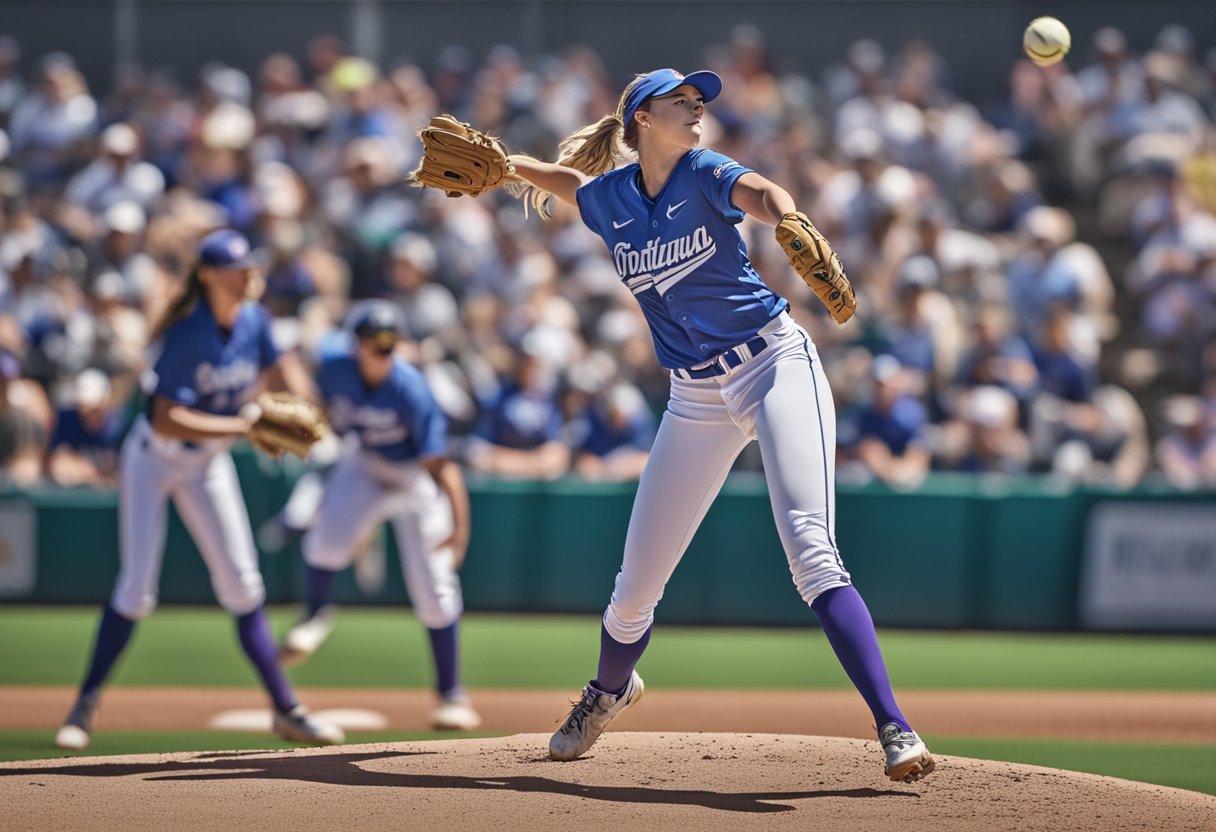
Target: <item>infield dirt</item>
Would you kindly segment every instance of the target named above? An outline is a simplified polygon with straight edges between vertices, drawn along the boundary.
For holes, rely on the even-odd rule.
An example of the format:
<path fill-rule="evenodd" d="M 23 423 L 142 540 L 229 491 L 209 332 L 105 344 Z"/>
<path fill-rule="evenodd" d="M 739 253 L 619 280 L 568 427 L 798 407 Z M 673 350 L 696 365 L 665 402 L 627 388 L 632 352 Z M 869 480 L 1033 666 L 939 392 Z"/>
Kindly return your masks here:
<path fill-rule="evenodd" d="M 524 734 L 501 738 L 369 745 L 276 752 L 217 752 L 60 760 L 0 764 L 0 806 L 5 807 L 6 827 L 31 832 L 58 830 L 266 830 L 270 832 L 488 829 L 529 830 L 793 830 L 868 831 L 895 828 L 951 832 L 1163 830 L 1186 832 L 1216 829 L 1216 797 L 1110 778 L 997 762 L 940 756 L 937 772 L 917 785 L 891 783 L 882 776 L 880 749 L 875 741 L 790 735 L 609 732 L 585 758 L 569 763 L 551 762 L 544 753 L 547 734 Z"/>

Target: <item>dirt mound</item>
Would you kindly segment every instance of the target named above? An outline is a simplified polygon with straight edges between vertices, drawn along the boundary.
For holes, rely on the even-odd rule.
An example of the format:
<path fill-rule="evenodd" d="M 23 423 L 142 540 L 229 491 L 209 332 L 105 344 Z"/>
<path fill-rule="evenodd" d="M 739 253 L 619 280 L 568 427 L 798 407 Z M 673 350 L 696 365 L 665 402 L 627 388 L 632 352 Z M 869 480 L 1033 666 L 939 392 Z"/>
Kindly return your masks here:
<path fill-rule="evenodd" d="M 876 742 L 792 735 L 649 733 L 608 733 L 587 757 L 571 763 L 554 763 L 546 757 L 547 734 L 523 734 L 503 738 L 364 745 L 282 752 L 217 752 L 0 763 L 0 798 L 9 828 L 35 832 L 66 829 L 135 832 L 182 828 L 197 830 L 393 830 L 497 829 L 518 830 L 680 830 L 825 829 L 837 832 L 898 828 L 948 832 L 1166 830 L 1216 829 L 1216 798 L 1187 791 L 1037 767 L 941 756 L 936 773 L 915 785 L 893 784 L 882 777 L 880 753 Z"/>

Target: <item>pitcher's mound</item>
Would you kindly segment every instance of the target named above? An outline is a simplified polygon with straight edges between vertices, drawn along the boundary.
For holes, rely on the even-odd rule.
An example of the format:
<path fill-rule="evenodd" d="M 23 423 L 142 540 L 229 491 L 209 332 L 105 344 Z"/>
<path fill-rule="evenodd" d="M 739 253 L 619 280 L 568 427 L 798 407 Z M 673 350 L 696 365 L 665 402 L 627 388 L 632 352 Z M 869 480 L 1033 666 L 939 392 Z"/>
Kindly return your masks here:
<path fill-rule="evenodd" d="M 175 828 L 198 830 L 392 830 L 502 829 L 507 830 L 714 830 L 789 829 L 843 832 L 897 829 L 942 832 L 1169 830 L 1216 829 L 1216 798 L 1197 793 L 1039 767 L 939 756 L 937 772 L 915 785 L 891 783 L 883 775 L 877 742 L 789 735 L 610 733 L 582 760 L 557 764 L 546 757 L 548 735 L 526 734 L 503 738 L 350 746 L 282 752 L 219 752 L 42 761 L 0 764 L 0 801 L 11 828 L 37 832 L 62 829 L 137 832 Z"/>

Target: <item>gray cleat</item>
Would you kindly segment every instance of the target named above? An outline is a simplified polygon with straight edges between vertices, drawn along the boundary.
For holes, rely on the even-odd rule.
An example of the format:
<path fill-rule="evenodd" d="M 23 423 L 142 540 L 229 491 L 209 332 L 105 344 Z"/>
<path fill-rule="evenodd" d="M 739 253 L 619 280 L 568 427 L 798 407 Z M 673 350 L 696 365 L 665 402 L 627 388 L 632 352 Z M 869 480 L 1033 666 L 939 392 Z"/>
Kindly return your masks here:
<path fill-rule="evenodd" d="M 315 745 L 336 745 L 345 742 L 345 735 L 341 728 L 315 719 L 304 705 L 298 705 L 287 712 L 274 711 L 272 728 L 276 735 L 287 741 Z"/>
<path fill-rule="evenodd" d="M 582 698 L 576 703 L 562 726 L 551 738 L 549 752 L 551 759 L 566 761 L 575 759 L 589 750 L 614 717 L 638 701 L 644 693 L 644 684 L 640 676 L 634 671 L 623 693 L 619 696 L 604 692 L 590 683 L 584 689 Z"/>
<path fill-rule="evenodd" d="M 893 781 L 911 783 L 921 779 L 933 771 L 935 767 L 935 761 L 925 744 L 914 731 L 905 731 L 896 723 L 888 723 L 879 730 L 879 738 L 885 753 L 885 773 Z"/>

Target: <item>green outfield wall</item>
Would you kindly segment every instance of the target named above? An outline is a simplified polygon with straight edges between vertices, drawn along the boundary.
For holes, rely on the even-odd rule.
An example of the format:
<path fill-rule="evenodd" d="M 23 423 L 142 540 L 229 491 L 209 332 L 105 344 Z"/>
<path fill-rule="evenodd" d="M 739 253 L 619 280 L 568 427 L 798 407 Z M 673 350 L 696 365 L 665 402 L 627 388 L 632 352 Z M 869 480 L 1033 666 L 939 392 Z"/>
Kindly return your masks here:
<path fill-rule="evenodd" d="M 1132 492 L 1053 488 L 1044 481 L 991 481 L 969 477 L 936 477 L 914 492 L 895 492 L 878 485 L 838 488 L 836 535 L 844 561 L 882 626 L 1053 630 L 1090 629 L 1216 631 L 1216 494 L 1143 489 Z M 463 580 L 466 606 L 473 610 L 597 612 L 606 604 L 618 566 L 635 487 L 578 482 L 521 483 L 475 480 L 470 481 L 474 528 Z M 762 476 L 734 475 L 710 511 L 668 587 L 657 614 L 662 623 L 793 625 L 815 622 L 794 589 L 776 532 Z M 48 489 L 29 492 L 0 491 L 0 602 L 100 602 L 107 596 L 118 568 L 116 497 L 113 493 Z M 212 603 L 214 599 L 205 567 L 177 517 L 172 517 L 160 590 L 163 603 Z M 349 570 L 338 583 L 342 603 L 405 604 L 407 600 L 390 532 L 380 533 L 386 556 L 378 560 L 374 550 L 356 576 Z M 249 454 L 237 454 L 238 469 L 255 529 L 284 503 L 296 473 Z M 295 601 L 304 584 L 298 543 L 276 553 L 260 553 L 270 602 Z"/>

